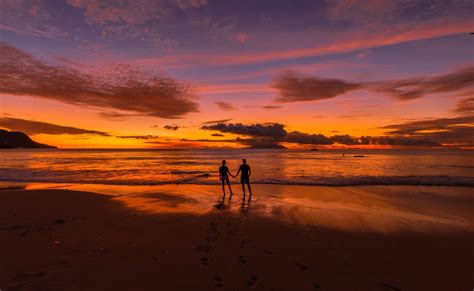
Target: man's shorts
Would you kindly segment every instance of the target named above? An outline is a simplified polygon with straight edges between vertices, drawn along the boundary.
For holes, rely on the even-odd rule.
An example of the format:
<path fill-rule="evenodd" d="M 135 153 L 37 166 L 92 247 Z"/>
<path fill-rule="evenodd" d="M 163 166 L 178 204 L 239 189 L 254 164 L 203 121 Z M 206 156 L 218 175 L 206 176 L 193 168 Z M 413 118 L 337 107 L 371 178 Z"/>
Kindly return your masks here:
<path fill-rule="evenodd" d="M 249 178 L 250 177 L 241 177 L 241 182 L 242 184 L 247 183 L 249 184 L 250 183 Z"/>

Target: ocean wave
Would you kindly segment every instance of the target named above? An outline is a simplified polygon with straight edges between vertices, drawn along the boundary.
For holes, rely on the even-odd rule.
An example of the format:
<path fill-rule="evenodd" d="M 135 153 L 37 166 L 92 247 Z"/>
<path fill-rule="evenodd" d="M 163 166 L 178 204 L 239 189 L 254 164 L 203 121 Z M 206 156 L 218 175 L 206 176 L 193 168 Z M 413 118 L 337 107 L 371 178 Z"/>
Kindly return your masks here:
<path fill-rule="evenodd" d="M 291 185 L 320 186 L 352 186 L 375 185 L 409 185 L 432 186 L 451 186 L 474 187 L 474 178 L 470 177 L 456 176 L 353 176 L 349 177 L 320 177 L 314 180 L 306 179 L 257 179 L 250 181 L 254 184 Z M 64 183 L 87 184 L 124 185 L 135 186 L 181 184 L 216 185 L 220 183 L 217 178 L 208 174 L 203 174 L 192 177 L 183 177 L 171 180 L 164 180 L 156 179 L 150 180 L 127 178 L 129 179 L 117 179 L 117 177 L 108 179 L 99 178 L 95 179 L 90 177 L 55 177 L 51 176 L 37 177 L 32 176 L 27 178 L 19 177 L 1 177 L 0 181 L 8 182 L 27 183 Z M 237 185 L 240 181 L 236 179 L 230 182 Z"/>

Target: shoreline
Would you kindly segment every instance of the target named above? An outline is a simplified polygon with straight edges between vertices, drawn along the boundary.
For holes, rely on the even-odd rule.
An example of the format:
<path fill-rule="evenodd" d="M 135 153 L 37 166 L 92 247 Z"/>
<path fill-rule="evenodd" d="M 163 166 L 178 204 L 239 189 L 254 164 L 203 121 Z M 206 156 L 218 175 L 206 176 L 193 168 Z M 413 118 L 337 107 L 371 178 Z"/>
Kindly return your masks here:
<path fill-rule="evenodd" d="M 231 202 L 220 203 L 220 186 L 174 185 L 136 188 L 83 185 L 68 185 L 67 189 L 53 188 L 45 189 L 43 184 L 28 190 L 0 190 L 0 243 L 4 246 L 0 252 L 4 262 L 0 268 L 0 288 L 30 290 L 46 289 L 51 290 L 173 289 L 240 290 L 251 288 L 263 290 L 397 290 L 427 289 L 434 290 L 453 290 L 471 288 L 474 282 L 471 276 L 474 269 L 472 261 L 474 235 L 472 216 L 473 197 L 468 188 L 412 186 L 332 187 L 257 185 L 251 203 L 240 204 L 241 195 L 238 187 Z"/>

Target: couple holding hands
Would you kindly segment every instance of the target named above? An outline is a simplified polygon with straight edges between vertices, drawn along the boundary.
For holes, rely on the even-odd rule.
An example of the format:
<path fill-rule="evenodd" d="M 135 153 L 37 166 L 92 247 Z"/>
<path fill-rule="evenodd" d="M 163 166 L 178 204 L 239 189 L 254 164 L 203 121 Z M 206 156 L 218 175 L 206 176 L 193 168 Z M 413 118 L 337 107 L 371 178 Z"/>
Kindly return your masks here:
<path fill-rule="evenodd" d="M 249 200 L 252 194 L 251 189 L 249 178 L 251 174 L 251 170 L 249 165 L 246 163 L 246 159 L 243 159 L 238 171 L 235 176 L 231 174 L 227 166 L 226 165 L 226 160 L 222 160 L 222 165 L 219 169 L 220 181 L 221 179 L 222 185 L 222 189 L 225 197 L 225 183 L 227 183 L 230 193 L 230 195 L 229 200 L 230 200 L 233 194 L 229 180 L 229 175 L 233 177 L 234 178 L 238 177 L 239 173 L 241 173 L 241 181 L 243 193 L 243 199 L 245 199 L 245 184 L 247 184 L 249 192 Z"/>

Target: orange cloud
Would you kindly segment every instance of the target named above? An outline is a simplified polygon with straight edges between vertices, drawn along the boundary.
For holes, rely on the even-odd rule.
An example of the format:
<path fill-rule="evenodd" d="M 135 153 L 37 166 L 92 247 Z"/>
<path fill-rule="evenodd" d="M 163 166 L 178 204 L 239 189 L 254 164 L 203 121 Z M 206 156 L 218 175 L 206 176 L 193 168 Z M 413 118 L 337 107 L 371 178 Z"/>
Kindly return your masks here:
<path fill-rule="evenodd" d="M 242 64 L 259 63 L 278 60 L 299 58 L 353 52 L 383 46 L 428 39 L 444 36 L 465 33 L 469 33 L 474 23 L 473 21 L 449 21 L 449 19 L 438 19 L 431 21 L 427 21 L 420 24 L 410 23 L 402 23 L 397 25 L 393 25 L 381 32 L 371 33 L 364 31 L 352 31 L 341 36 L 338 41 L 313 47 L 288 50 L 269 51 L 249 54 L 185 54 L 161 57 L 159 58 L 147 58 L 131 60 L 129 62 L 141 65 L 160 65 L 182 67 L 198 66 Z"/>
<path fill-rule="evenodd" d="M 117 67 L 115 72 L 98 76 L 67 66 L 54 66 L 35 59 L 30 55 L 7 44 L 0 42 L 0 93 L 22 96 L 32 96 L 59 101 L 64 103 L 86 107 L 92 107 L 104 110 L 109 109 L 127 111 L 140 115 L 167 118 L 178 118 L 190 112 L 198 112 L 198 104 L 194 101 L 195 95 L 190 85 L 176 80 L 170 77 L 161 75 L 146 74 L 134 71 L 127 67 Z"/>

